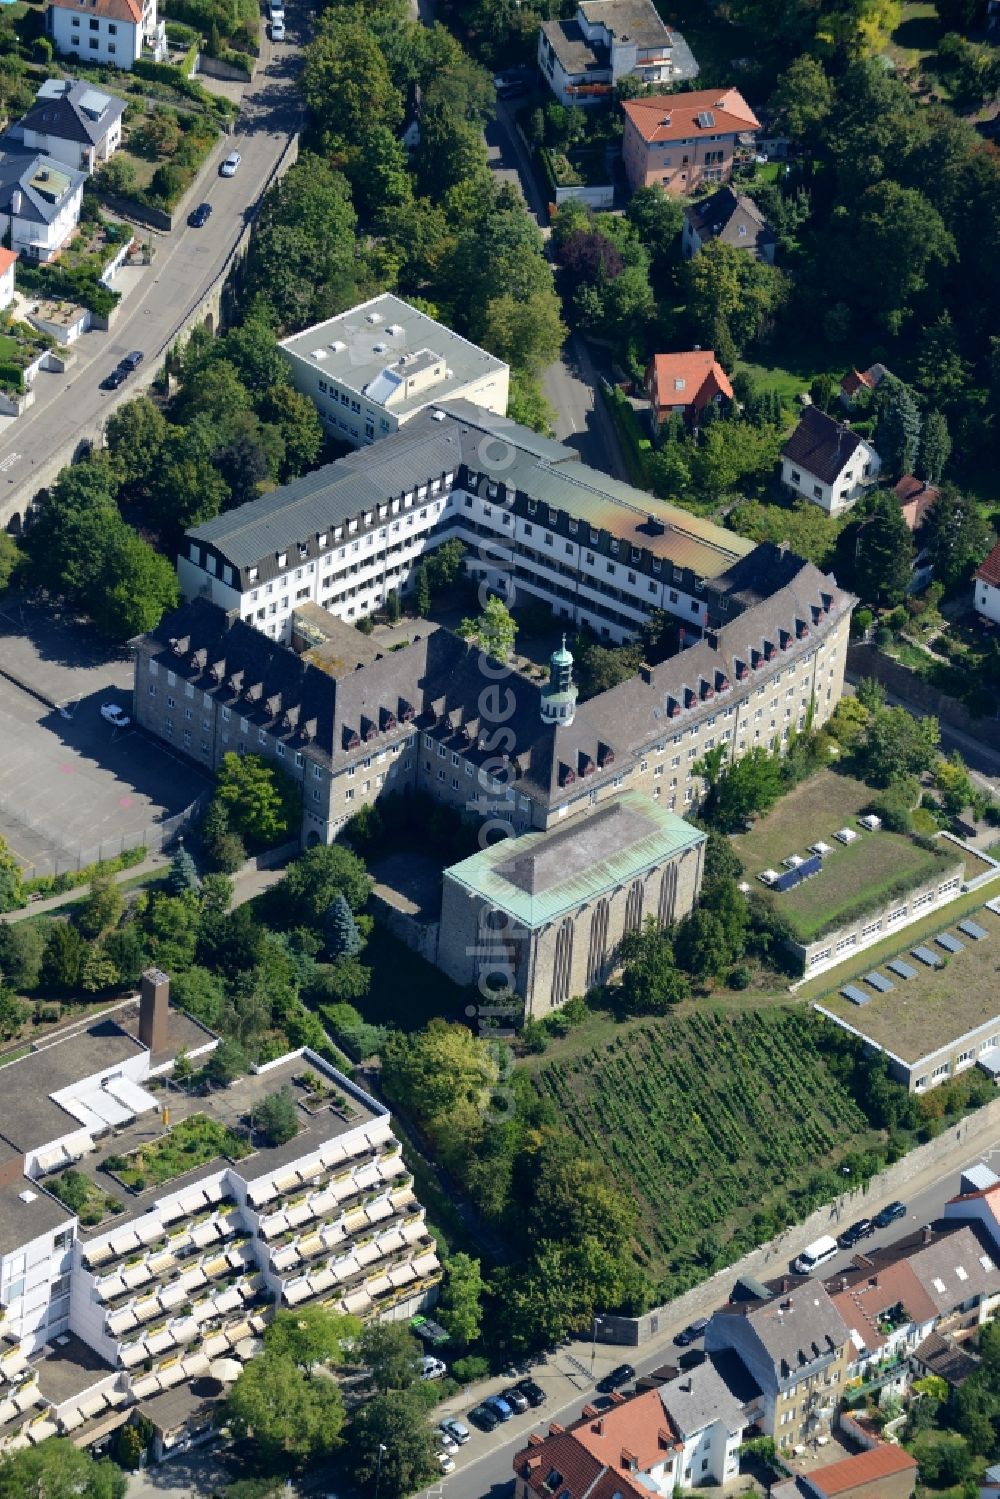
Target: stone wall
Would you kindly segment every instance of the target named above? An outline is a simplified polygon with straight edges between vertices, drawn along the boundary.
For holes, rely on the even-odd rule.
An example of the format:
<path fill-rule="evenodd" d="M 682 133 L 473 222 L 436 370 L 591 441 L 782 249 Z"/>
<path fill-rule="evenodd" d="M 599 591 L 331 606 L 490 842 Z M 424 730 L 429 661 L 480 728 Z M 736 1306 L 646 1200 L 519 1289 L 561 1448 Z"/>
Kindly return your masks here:
<path fill-rule="evenodd" d="M 1000 1127 L 1000 1096 L 934 1140 L 911 1151 L 904 1158 L 872 1179 L 867 1185 L 817 1209 L 804 1223 L 792 1226 L 766 1244 L 669 1303 L 637 1318 L 602 1315 L 597 1328 L 598 1341 L 636 1347 L 659 1332 L 661 1326 L 709 1316 L 728 1300 L 736 1279 L 745 1274 L 761 1280 L 772 1278 L 789 1269 L 791 1261 L 811 1242 L 825 1233 L 837 1234 L 845 1224 L 860 1216 L 870 1216 L 891 1201 L 925 1189 L 936 1180 L 957 1171 L 979 1152 L 994 1147 Z"/>
<path fill-rule="evenodd" d="M 409 949 L 432 964 L 437 964 L 439 934 L 439 922 L 424 923 L 403 912 L 378 893 L 373 893 L 369 899 L 369 910 L 376 920 Z"/>
<path fill-rule="evenodd" d="M 996 717 L 1000 712 L 1000 703 L 983 703 L 989 716 L 975 718 L 961 703 L 933 686 L 922 677 L 869 645 L 851 644 L 847 658 L 848 674 L 855 679 L 873 677 L 893 693 L 922 710 L 923 714 L 936 716 L 947 722 L 949 726 L 982 742 L 984 746 L 996 752 L 998 744 Z"/>

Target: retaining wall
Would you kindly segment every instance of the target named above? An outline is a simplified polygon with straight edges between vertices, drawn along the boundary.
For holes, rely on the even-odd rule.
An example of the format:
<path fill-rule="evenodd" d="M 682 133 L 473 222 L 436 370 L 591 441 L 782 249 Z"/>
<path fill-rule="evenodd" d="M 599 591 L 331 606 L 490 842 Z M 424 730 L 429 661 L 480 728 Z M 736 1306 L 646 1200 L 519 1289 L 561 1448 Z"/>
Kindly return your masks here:
<path fill-rule="evenodd" d="M 430 963 L 436 963 L 439 934 L 439 922 L 422 923 L 400 910 L 375 891 L 370 897 L 370 910 L 375 919 L 408 948 Z"/>
<path fill-rule="evenodd" d="M 919 707 L 924 714 L 937 716 L 953 728 L 981 741 L 985 747 L 996 752 L 998 745 L 996 719 L 1000 714 L 1000 703 L 993 703 L 993 714 L 976 718 L 958 701 L 931 685 L 922 677 L 869 645 L 851 644 L 847 656 L 847 671 L 853 678 L 874 677 L 890 691 Z M 992 705 L 984 703 L 987 710 Z"/>

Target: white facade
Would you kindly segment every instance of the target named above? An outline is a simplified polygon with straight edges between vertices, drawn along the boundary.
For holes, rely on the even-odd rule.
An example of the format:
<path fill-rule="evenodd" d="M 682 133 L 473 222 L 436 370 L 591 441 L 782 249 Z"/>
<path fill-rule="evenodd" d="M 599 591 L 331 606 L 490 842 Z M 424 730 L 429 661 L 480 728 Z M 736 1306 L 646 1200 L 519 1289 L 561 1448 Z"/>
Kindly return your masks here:
<path fill-rule="evenodd" d="M 0 213 L 0 238 L 10 234 L 11 249 L 30 261 L 50 261 L 65 243 L 78 225 L 84 185 L 80 184 L 71 190 L 52 218 L 47 222 L 40 222 L 15 213 Z"/>
<path fill-rule="evenodd" d="M 143 30 L 141 23 L 120 19 L 111 19 L 98 15 L 88 15 L 81 9 L 53 3 L 48 10 L 50 31 L 55 50 L 65 56 L 77 55 L 84 62 L 102 65 L 112 65 L 128 70 L 142 54 Z"/>
<path fill-rule="evenodd" d="M 8 259 L 8 252 L 0 251 L 0 305 L 0 309 L 5 308 L 12 303 L 15 292 L 15 278 L 16 254 Z"/>
<path fill-rule="evenodd" d="M 850 508 L 875 481 L 881 468 L 881 461 L 877 452 L 862 438 L 851 457 L 831 483 L 809 472 L 801 463 L 797 464 L 786 457 L 782 458 L 781 480 L 784 484 L 831 515 L 837 515 Z"/>
<path fill-rule="evenodd" d="M 598 7 L 590 5 L 590 20 L 581 5 L 574 22 L 583 38 L 593 49 L 590 67 L 575 66 L 567 60 L 578 52 L 574 47 L 565 52 L 558 39 L 562 24 L 557 21 L 540 30 L 537 55 L 538 66 L 559 102 L 567 107 L 587 106 L 607 101 L 615 84 L 623 77 L 633 76 L 646 85 L 676 81 L 678 74 L 673 62 L 673 42 L 667 27 L 661 23 L 651 3 L 646 24 L 649 31 L 645 45 L 629 36 L 623 24 L 624 18 L 612 0 L 607 0 L 607 19 L 600 16 Z M 607 67 L 596 66 L 596 58 L 607 56 Z M 655 30 L 663 31 L 660 40 L 653 40 Z"/>
<path fill-rule="evenodd" d="M 990 621 L 1000 624 L 1000 587 L 981 578 L 976 578 L 975 583 L 974 604 L 977 612 Z"/>
<path fill-rule="evenodd" d="M 25 145 L 42 151 L 52 159 L 90 174 L 111 157 L 121 144 L 122 123 L 120 115 L 109 127 L 108 132 L 97 145 L 90 145 L 53 134 L 31 129 L 24 129 Z"/>

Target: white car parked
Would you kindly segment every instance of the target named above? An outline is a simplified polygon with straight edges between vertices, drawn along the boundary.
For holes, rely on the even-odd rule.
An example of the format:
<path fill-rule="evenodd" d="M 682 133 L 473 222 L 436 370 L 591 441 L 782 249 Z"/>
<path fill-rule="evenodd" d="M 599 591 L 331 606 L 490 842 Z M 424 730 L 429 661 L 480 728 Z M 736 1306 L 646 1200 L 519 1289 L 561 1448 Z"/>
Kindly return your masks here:
<path fill-rule="evenodd" d="M 420 1360 L 421 1379 L 426 1381 L 438 1379 L 444 1377 L 447 1371 L 446 1366 L 441 1360 L 430 1355 L 424 1355 Z"/>
<path fill-rule="evenodd" d="M 271 37 L 273 42 L 281 42 L 285 40 L 285 29 L 283 16 L 279 14 L 271 21 Z"/>
<path fill-rule="evenodd" d="M 108 703 L 101 706 L 100 711 L 102 718 L 115 728 L 124 729 L 130 725 L 130 718 L 121 707 L 113 703 Z"/>

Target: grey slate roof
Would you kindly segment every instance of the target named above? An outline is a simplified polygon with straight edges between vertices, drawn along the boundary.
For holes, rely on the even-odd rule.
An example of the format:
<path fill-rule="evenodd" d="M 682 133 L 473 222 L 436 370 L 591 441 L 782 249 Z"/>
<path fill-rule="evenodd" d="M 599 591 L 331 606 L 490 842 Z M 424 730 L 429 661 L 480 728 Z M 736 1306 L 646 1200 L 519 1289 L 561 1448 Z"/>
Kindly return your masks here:
<path fill-rule="evenodd" d="M 783 449 L 783 456 L 822 482 L 828 484 L 833 484 L 862 443 L 862 438 L 847 425 L 828 416 L 811 404 L 804 411 L 797 426 L 788 439 Z"/>
<path fill-rule="evenodd" d="M 686 217 L 702 242 L 714 237 L 736 248 L 750 250 L 758 254 L 775 245 L 777 239 L 751 197 L 744 194 L 737 194 L 728 184 L 709 197 L 686 208 Z"/>
<path fill-rule="evenodd" d="M 721 1421 L 731 1435 L 736 1435 L 748 1424 L 743 1409 L 743 1399 L 738 1399 L 723 1372 L 726 1367 L 724 1355 L 707 1356 L 703 1362 L 659 1388 L 658 1392 L 665 1411 L 685 1440 L 717 1421 Z"/>
<path fill-rule="evenodd" d="M 717 1318 L 744 1317 L 773 1368 L 775 1377 L 779 1384 L 794 1378 L 801 1368 L 819 1359 L 831 1357 L 848 1339 L 849 1331 L 822 1283 L 809 1279 L 785 1293 L 779 1293 L 765 1303 L 730 1304 L 715 1313 Z"/>
<path fill-rule="evenodd" d="M 52 79 L 43 84 L 35 102 L 19 122 L 21 128 L 84 144 L 97 145 L 123 113 L 125 107 L 124 100 L 97 90 L 91 84 L 69 80 Z"/>
<path fill-rule="evenodd" d="M 21 191 L 21 204 L 16 217 L 25 221 L 48 224 L 55 218 L 73 191 L 85 181 L 87 174 L 52 160 L 35 149 L 3 149 L 0 155 L 0 213 L 13 214 L 12 199 L 15 191 Z"/>

